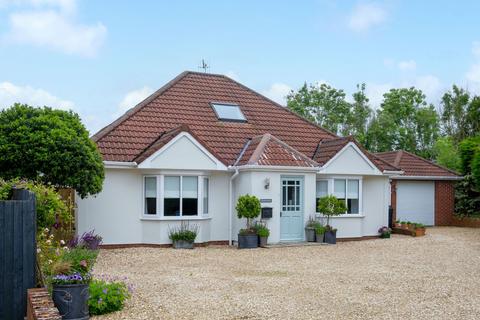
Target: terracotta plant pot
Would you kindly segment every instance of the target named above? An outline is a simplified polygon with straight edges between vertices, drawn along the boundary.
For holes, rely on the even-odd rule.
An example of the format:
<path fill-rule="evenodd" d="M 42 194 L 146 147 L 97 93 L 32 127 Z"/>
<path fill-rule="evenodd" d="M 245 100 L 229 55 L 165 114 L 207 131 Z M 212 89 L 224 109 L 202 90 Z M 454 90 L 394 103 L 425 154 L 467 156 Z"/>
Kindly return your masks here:
<path fill-rule="evenodd" d="M 425 228 L 418 228 L 414 230 L 414 235 L 415 237 L 424 236 L 425 234 L 425 230 L 426 232 Z"/>

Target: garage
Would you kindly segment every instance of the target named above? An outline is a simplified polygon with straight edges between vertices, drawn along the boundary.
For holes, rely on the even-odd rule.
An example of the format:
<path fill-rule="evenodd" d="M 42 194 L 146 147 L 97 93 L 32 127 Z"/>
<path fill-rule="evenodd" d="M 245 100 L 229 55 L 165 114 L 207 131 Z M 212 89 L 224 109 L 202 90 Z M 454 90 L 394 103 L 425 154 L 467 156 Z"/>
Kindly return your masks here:
<path fill-rule="evenodd" d="M 435 183 L 432 181 L 397 181 L 397 206 L 396 210 L 397 216 L 397 220 L 415 222 L 430 226 L 435 225 Z"/>
<path fill-rule="evenodd" d="M 428 226 L 446 226 L 451 225 L 455 204 L 455 182 L 462 179 L 457 173 L 421 157 L 405 151 L 399 150 L 399 151 L 376 153 L 375 156 L 401 170 L 402 174 L 391 177 L 391 196 L 392 220 L 408 221 L 412 222 L 421 223 Z"/>

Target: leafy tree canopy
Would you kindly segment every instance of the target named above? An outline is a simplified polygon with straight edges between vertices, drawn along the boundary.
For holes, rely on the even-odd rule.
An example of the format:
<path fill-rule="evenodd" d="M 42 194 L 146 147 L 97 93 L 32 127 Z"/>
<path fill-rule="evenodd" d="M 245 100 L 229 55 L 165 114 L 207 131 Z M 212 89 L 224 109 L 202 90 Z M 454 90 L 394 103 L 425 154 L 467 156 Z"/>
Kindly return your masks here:
<path fill-rule="evenodd" d="M 425 96 L 421 90 L 411 87 L 412 88 L 391 89 L 388 93 L 384 94 L 384 99 L 371 124 L 367 139 L 367 147 L 373 151 L 378 152 L 402 149 L 429 158 L 432 156 L 432 148 L 439 134 L 439 122 L 438 115 L 433 105 L 427 104 Z"/>
<path fill-rule="evenodd" d="M 444 137 L 440 137 L 435 143 L 433 150 L 434 155 L 437 163 L 440 165 L 455 171 L 460 172 L 461 164 L 457 146 L 454 144 L 453 140 L 449 135 Z"/>
<path fill-rule="evenodd" d="M 38 108 L 22 104 L 16 104 L 11 107 L 0 112 L 0 176 L 6 179 L 21 177 L 52 184 L 61 187 L 70 187 L 75 189 L 82 198 L 97 193 L 101 191 L 104 177 L 104 169 L 101 156 L 93 141 L 89 139 L 88 132 L 82 124 L 78 115 L 71 111 L 54 110 L 48 107 Z"/>

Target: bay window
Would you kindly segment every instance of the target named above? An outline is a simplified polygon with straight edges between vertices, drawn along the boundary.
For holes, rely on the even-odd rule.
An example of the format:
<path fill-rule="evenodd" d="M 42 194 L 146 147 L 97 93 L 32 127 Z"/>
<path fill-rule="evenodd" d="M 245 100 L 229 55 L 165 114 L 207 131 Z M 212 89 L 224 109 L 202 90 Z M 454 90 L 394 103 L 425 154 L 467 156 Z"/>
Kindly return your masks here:
<path fill-rule="evenodd" d="M 323 180 L 317 180 L 316 189 L 316 199 L 318 204 L 319 198 L 323 197 L 329 194 L 333 194 L 338 200 L 344 201 L 347 208 L 346 214 L 357 214 L 361 213 L 361 179 L 339 178 L 333 178 L 335 179 Z M 329 185 L 332 187 L 329 190 Z"/>
<path fill-rule="evenodd" d="M 154 215 L 166 217 L 193 217 L 197 216 L 201 213 L 208 214 L 209 181 L 208 177 L 196 176 L 168 175 L 159 175 L 155 176 L 144 176 L 144 215 L 150 217 Z"/>

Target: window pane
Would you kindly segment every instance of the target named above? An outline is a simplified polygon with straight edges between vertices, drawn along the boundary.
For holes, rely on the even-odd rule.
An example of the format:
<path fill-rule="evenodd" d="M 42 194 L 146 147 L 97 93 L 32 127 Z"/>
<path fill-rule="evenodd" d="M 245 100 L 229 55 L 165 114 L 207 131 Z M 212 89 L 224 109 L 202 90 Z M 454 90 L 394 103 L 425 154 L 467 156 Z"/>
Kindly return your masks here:
<path fill-rule="evenodd" d="M 164 197 L 167 198 L 180 198 L 180 177 L 178 176 L 166 176 L 164 179 Z"/>
<path fill-rule="evenodd" d="M 196 198 L 183 198 L 182 201 L 182 215 L 185 216 L 190 216 L 197 215 L 198 213 L 198 199 Z"/>
<path fill-rule="evenodd" d="M 334 194 L 337 198 L 341 199 L 345 199 L 346 180 L 344 179 L 335 179 L 334 182 Z"/>
<path fill-rule="evenodd" d="M 348 198 L 351 199 L 358 199 L 359 197 L 359 180 L 348 180 Z"/>
<path fill-rule="evenodd" d="M 180 216 L 180 199 L 178 198 L 165 198 L 164 201 L 164 216 Z"/>
<path fill-rule="evenodd" d="M 359 213 L 359 200 L 357 199 L 348 199 L 347 202 L 348 213 L 355 214 Z"/>
<path fill-rule="evenodd" d="M 319 198 L 324 197 L 328 195 L 328 181 L 321 180 L 316 182 L 316 192 L 317 198 Z"/>
<path fill-rule="evenodd" d="M 239 106 L 237 105 L 218 104 L 212 103 L 212 107 L 213 107 L 216 113 L 218 118 L 222 120 L 229 120 L 246 121 L 245 117 L 241 111 Z"/>
<path fill-rule="evenodd" d="M 198 196 L 198 177 L 197 177 L 186 176 L 182 177 L 182 198 L 197 198 Z"/>
<path fill-rule="evenodd" d="M 203 213 L 206 214 L 208 213 L 209 209 L 209 178 L 204 178 L 203 181 Z"/>
<path fill-rule="evenodd" d="M 155 215 L 156 213 L 157 188 L 157 183 L 156 177 L 145 177 L 145 212 L 143 213 L 150 215 Z"/>

